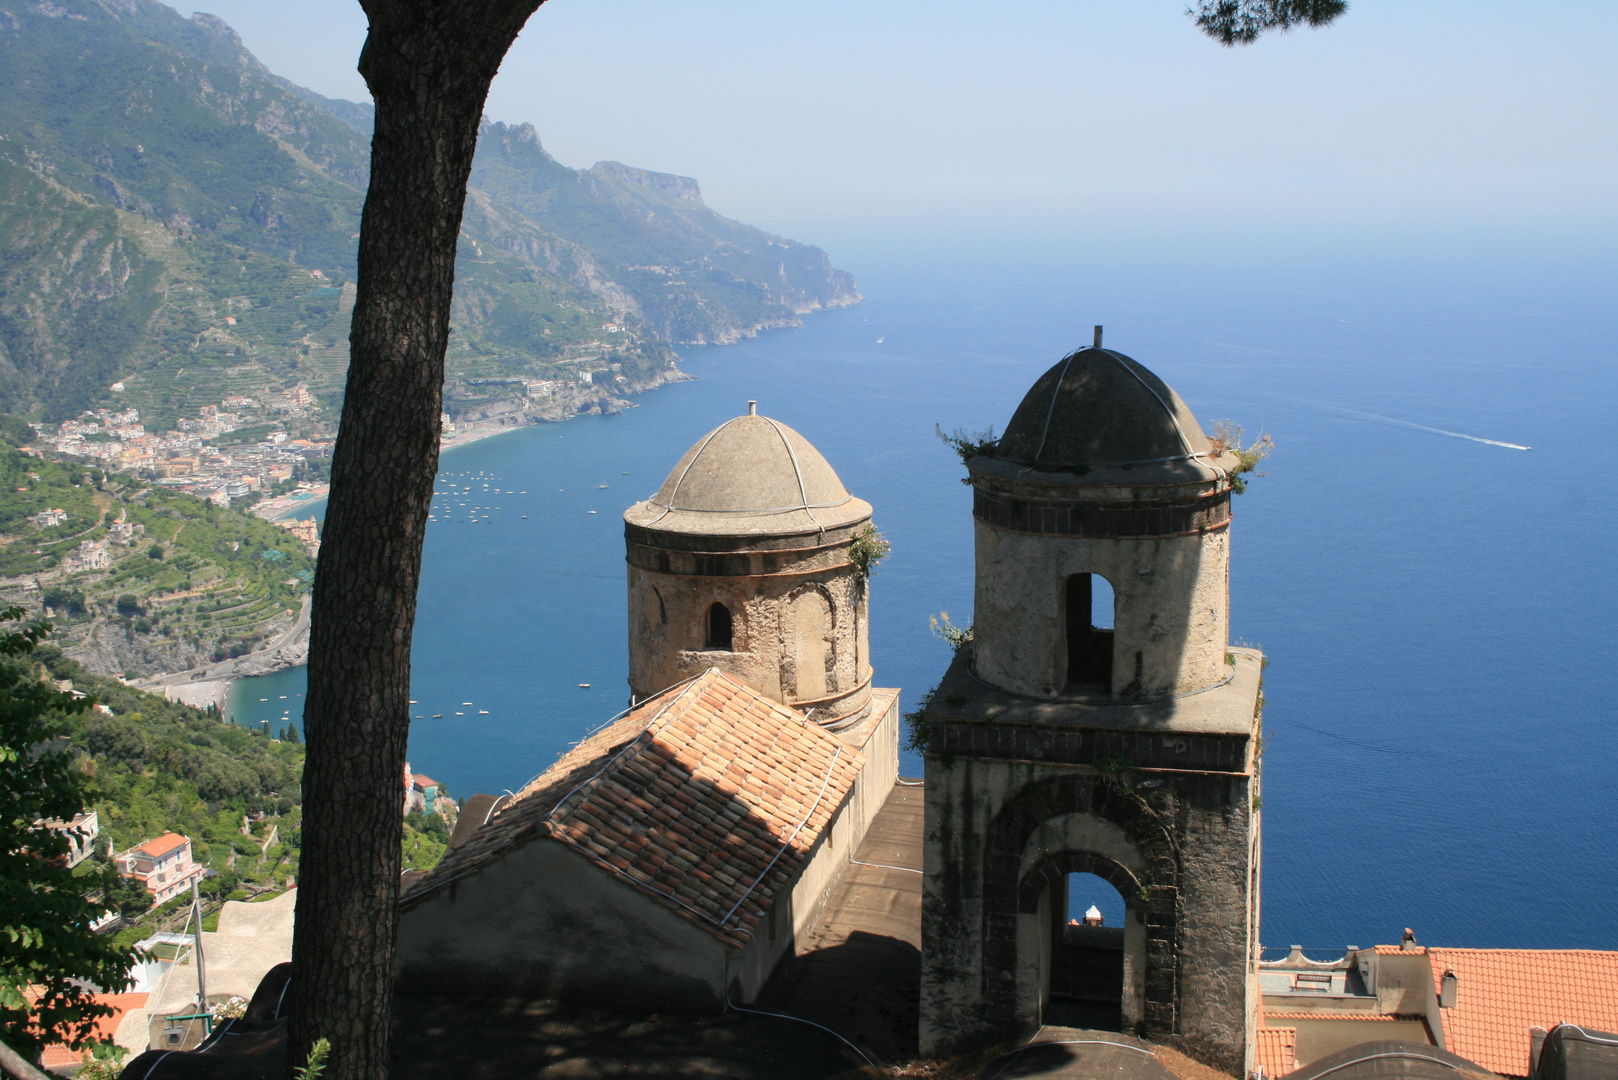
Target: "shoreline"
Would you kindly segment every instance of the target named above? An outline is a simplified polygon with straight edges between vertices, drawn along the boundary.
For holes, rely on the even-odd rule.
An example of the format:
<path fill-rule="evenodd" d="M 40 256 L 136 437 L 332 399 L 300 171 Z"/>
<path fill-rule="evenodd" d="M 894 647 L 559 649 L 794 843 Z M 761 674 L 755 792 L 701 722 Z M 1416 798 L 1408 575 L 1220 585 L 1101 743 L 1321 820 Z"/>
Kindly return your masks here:
<path fill-rule="evenodd" d="M 210 705 L 217 707 L 223 718 L 234 679 L 219 679 L 180 684 L 155 688 L 148 692 L 161 692 L 167 700 L 182 703 L 206 710 Z"/>
<path fill-rule="evenodd" d="M 241 656 L 200 666 L 189 670 L 129 681 L 127 685 L 204 709 L 211 705 L 217 706 L 223 719 L 232 685 L 239 678 L 266 675 L 306 664 L 307 659 L 309 618 L 311 610 L 311 599 L 306 593 L 294 624 L 264 648 Z"/>

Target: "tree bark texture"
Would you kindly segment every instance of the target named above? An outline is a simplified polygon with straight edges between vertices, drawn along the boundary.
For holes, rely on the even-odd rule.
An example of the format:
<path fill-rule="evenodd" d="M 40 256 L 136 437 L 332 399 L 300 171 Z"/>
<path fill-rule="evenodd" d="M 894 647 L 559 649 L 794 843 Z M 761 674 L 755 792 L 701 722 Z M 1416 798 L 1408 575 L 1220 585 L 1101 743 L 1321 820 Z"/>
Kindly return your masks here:
<path fill-rule="evenodd" d="M 409 725 L 410 655 L 425 526 L 437 469 L 444 371 L 458 234 L 481 115 L 489 85 L 509 47 L 540 0 L 362 0 L 371 28 L 359 65 L 376 105 L 371 180 L 363 214 L 348 378 L 313 597 L 305 722 L 307 746 L 301 862 L 294 939 L 289 1064 L 301 1066 L 316 1039 L 329 1038 L 332 1049 L 324 1080 L 379 1080 L 386 1076 L 401 853 L 402 779 Z"/>

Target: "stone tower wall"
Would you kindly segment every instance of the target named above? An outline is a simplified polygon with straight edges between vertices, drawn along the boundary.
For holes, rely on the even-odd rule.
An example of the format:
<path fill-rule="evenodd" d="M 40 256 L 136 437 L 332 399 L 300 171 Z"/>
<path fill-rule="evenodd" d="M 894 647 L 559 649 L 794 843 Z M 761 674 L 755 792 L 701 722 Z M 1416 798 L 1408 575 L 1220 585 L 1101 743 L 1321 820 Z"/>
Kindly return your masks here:
<path fill-rule="evenodd" d="M 1228 528 L 1177 536 L 1110 539 L 1029 534 L 1000 528 L 978 520 L 976 527 L 975 670 L 986 682 L 1016 693 L 1048 698 L 1062 694 L 1067 672 L 1065 581 L 1073 574 L 1098 574 L 1112 586 L 1115 603 L 1111 697 L 1120 701 L 1151 701 L 1205 689 L 1224 678 L 1229 627 L 1228 598 Z"/>
<path fill-rule="evenodd" d="M 848 559 L 848 538 L 828 536 L 826 544 L 803 543 L 760 550 L 736 550 L 720 553 L 671 550 L 631 538 L 628 557 L 629 679 L 632 694 L 642 699 L 716 665 L 784 704 L 817 711 L 817 718 L 826 719 L 857 711 L 869 701 L 871 675 L 866 581 Z M 723 603 L 732 616 L 732 649 L 706 649 L 707 613 L 713 602 Z"/>
<path fill-rule="evenodd" d="M 1052 915 L 1046 902 L 1057 879 L 1067 873 L 1090 872 L 1109 880 L 1125 901 L 1125 986 L 1122 1007 L 1125 1030 L 1181 1046 L 1194 1056 L 1238 1075 L 1247 1075 L 1250 1034 L 1256 1019 L 1256 981 L 1250 977 L 1257 939 L 1258 780 L 1247 760 L 1230 772 L 1130 769 L 1122 778 L 1087 765 L 1026 757 L 1093 759 L 1102 751 L 1141 750 L 1130 737 L 1073 732 L 1070 737 L 1002 726 L 986 735 L 977 717 L 951 721 L 936 705 L 927 715 L 936 724 L 934 744 L 959 747 L 1004 743 L 1005 756 L 929 751 L 926 759 L 927 809 L 922 939 L 921 1044 L 925 1055 L 947 1054 L 1027 1035 L 1042 1021 Z M 1171 742 L 1145 735 L 1145 743 Z"/>

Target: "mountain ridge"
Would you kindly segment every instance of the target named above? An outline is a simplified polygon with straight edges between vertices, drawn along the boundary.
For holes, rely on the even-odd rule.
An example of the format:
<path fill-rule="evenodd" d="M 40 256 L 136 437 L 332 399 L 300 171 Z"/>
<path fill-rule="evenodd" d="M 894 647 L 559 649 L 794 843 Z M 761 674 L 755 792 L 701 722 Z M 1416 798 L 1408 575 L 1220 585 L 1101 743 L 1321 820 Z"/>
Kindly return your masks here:
<path fill-rule="evenodd" d="M 223 19 L 199 12 L 188 19 L 156 0 L 47 0 L 26 5 L 0 0 L 0 81 L 11 90 L 0 103 L 0 291 L 0 408 L 53 421 L 111 401 L 109 386 L 120 382 L 159 431 L 224 381 L 222 359 L 233 358 L 269 391 L 305 381 L 333 424 L 346 366 L 347 310 L 335 299 L 351 277 L 369 164 L 370 105 L 324 97 L 270 72 Z M 858 287 L 819 250 L 731 221 L 706 207 L 696 181 L 604 160 L 588 170 L 568 169 L 546 153 L 533 127 L 484 123 L 459 255 L 448 385 L 451 415 L 487 405 L 487 395 L 468 389 L 495 381 L 546 380 L 566 390 L 565 409 L 609 407 L 611 396 L 680 377 L 670 345 L 736 341 L 818 309 L 859 302 Z"/>

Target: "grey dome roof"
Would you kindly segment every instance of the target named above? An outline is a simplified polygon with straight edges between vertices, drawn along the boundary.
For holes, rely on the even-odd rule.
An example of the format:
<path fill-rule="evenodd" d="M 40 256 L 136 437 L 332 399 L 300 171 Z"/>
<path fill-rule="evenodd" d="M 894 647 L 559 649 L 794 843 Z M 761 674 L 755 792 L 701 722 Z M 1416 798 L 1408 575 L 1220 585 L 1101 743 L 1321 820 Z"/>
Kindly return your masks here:
<path fill-rule="evenodd" d="M 625 512 L 629 523 L 665 531 L 725 534 L 748 533 L 800 533 L 844 525 L 870 517 L 870 504 L 851 496 L 822 454 L 791 427 L 763 415 L 747 414 L 728 421 L 704 436 L 685 453 L 654 496 Z"/>
<path fill-rule="evenodd" d="M 1088 348 L 1070 354 L 1043 374 L 1025 396 L 1000 439 L 993 456 L 1048 471 L 1175 462 L 1213 458 L 1213 448 L 1187 405 L 1167 384 L 1134 360 L 1108 348 Z"/>

